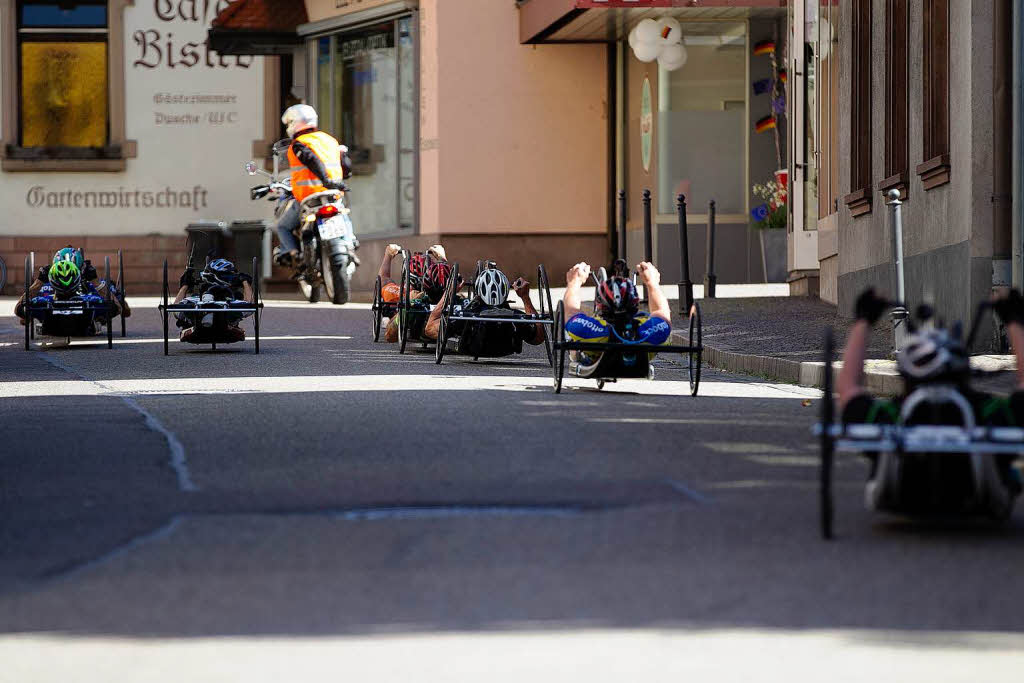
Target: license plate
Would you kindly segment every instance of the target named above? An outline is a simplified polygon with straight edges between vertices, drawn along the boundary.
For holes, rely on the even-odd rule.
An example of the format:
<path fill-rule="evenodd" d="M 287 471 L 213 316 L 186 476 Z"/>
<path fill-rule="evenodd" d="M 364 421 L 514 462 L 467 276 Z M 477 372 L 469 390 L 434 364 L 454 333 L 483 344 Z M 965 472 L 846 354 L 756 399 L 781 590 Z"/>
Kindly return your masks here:
<path fill-rule="evenodd" d="M 346 224 L 343 216 L 338 215 L 328 219 L 321 224 L 319 230 L 321 240 L 329 240 L 346 236 Z"/>

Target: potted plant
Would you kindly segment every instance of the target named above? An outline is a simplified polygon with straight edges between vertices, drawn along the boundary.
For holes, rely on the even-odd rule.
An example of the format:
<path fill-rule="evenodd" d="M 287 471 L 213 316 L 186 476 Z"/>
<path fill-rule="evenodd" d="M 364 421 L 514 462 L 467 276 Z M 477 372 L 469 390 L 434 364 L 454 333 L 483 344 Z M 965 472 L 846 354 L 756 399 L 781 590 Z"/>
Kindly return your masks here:
<path fill-rule="evenodd" d="M 762 184 L 753 184 L 752 193 L 765 202 L 750 211 L 754 220 L 753 227 L 758 229 L 761 243 L 765 282 L 785 282 L 787 274 L 787 235 L 786 231 L 788 214 L 787 198 L 788 199 L 785 171 L 776 173 L 774 178 Z"/>

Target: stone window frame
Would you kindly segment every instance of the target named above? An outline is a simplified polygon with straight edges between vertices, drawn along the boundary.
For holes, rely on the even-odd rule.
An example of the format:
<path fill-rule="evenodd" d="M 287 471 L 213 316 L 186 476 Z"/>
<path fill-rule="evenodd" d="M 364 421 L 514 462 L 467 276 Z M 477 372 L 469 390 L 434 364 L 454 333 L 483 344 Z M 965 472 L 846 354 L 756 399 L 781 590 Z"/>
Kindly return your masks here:
<path fill-rule="evenodd" d="M 853 217 L 869 214 L 872 209 L 872 74 L 872 0 L 854 0 L 852 4 L 851 27 L 850 129 L 850 177 L 851 191 L 843 200 Z"/>
<path fill-rule="evenodd" d="M 885 128 L 884 179 L 879 182 L 877 188 L 884 195 L 892 189 L 900 190 L 902 200 L 908 197 L 909 139 L 909 108 L 908 85 L 909 55 L 908 49 L 909 37 L 909 0 L 886 0 L 885 51 L 886 68 L 885 75 Z"/>
<path fill-rule="evenodd" d="M 923 162 L 915 168 L 920 177 L 925 191 L 950 183 L 950 116 L 949 109 L 950 5 L 949 0 L 923 0 L 923 75 Z"/>
<path fill-rule="evenodd" d="M 109 131 L 106 155 L 94 158 L 73 157 L 33 158 L 30 151 L 18 146 L 18 81 L 17 0 L 0 0 L 0 87 L 3 93 L 0 129 L 0 170 L 7 172 L 39 172 L 43 171 L 68 172 L 120 172 L 126 169 L 127 159 L 137 157 L 137 143 L 126 138 L 124 10 L 134 4 L 134 0 L 107 0 L 108 26 L 108 121 Z"/>

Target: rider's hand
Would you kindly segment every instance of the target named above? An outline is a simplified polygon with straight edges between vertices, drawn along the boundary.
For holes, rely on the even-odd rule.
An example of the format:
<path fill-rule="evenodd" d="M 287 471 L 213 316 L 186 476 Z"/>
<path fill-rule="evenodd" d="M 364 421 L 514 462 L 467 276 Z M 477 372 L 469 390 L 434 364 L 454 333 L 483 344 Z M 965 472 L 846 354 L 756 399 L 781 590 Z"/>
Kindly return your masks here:
<path fill-rule="evenodd" d="M 525 300 L 529 295 L 530 287 L 530 283 L 520 276 L 512 285 L 512 288 L 520 299 Z"/>
<path fill-rule="evenodd" d="M 591 274 L 591 269 L 590 265 L 584 262 L 580 262 L 574 266 L 567 272 L 566 277 L 567 286 L 580 286 L 584 284 Z"/>
<path fill-rule="evenodd" d="M 868 288 L 858 297 L 855 303 L 855 317 L 859 320 L 863 320 L 869 323 L 869 325 L 874 325 L 888 308 L 890 308 L 890 302 L 878 295 L 873 288 Z"/>
<path fill-rule="evenodd" d="M 348 192 L 349 190 L 348 186 L 342 181 L 333 180 L 335 181 L 329 181 L 325 183 L 325 187 L 330 190 L 335 190 L 343 192 Z"/>
<path fill-rule="evenodd" d="M 656 287 L 660 285 L 661 274 L 654 265 L 648 262 L 641 262 L 636 267 L 637 276 L 641 283 L 649 287 Z"/>
<path fill-rule="evenodd" d="M 192 268 L 186 268 L 179 281 L 179 286 L 182 287 L 193 288 L 197 282 L 196 279 L 196 271 Z"/>
<path fill-rule="evenodd" d="M 386 246 L 385 252 L 387 256 L 392 257 L 396 256 L 400 252 L 402 248 L 399 244 L 391 243 Z"/>
<path fill-rule="evenodd" d="M 1006 295 L 993 300 L 993 308 L 1003 323 L 1009 325 L 1012 321 L 1020 324 L 1024 324 L 1024 298 L 1019 291 L 1015 289 L 1011 289 Z"/>
<path fill-rule="evenodd" d="M 92 281 L 98 279 L 98 274 L 95 268 L 89 260 L 84 261 L 84 269 L 83 267 L 82 277 L 84 281 Z"/>

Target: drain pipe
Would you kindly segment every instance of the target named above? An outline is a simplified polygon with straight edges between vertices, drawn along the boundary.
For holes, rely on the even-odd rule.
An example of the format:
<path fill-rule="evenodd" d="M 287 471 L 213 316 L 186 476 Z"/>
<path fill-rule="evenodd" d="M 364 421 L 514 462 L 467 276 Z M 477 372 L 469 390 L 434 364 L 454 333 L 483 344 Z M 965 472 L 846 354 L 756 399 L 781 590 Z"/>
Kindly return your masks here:
<path fill-rule="evenodd" d="M 1013 287 L 1019 290 L 1024 286 L 1024 170 L 1022 166 L 1024 162 L 1024 89 L 1021 82 L 1024 77 L 1024 18 L 1024 8 L 1020 2 L 1012 2 L 1013 48 L 1012 137 L 1012 274 L 1011 279 Z"/>
<path fill-rule="evenodd" d="M 899 305 L 893 309 L 891 314 L 892 318 L 894 339 L 894 350 L 898 352 L 903 346 L 907 333 L 908 311 L 906 307 L 906 295 L 904 265 L 902 211 L 901 192 L 897 189 L 892 189 L 887 193 L 888 201 L 891 210 L 892 224 L 894 262 L 897 290 L 897 300 Z"/>

